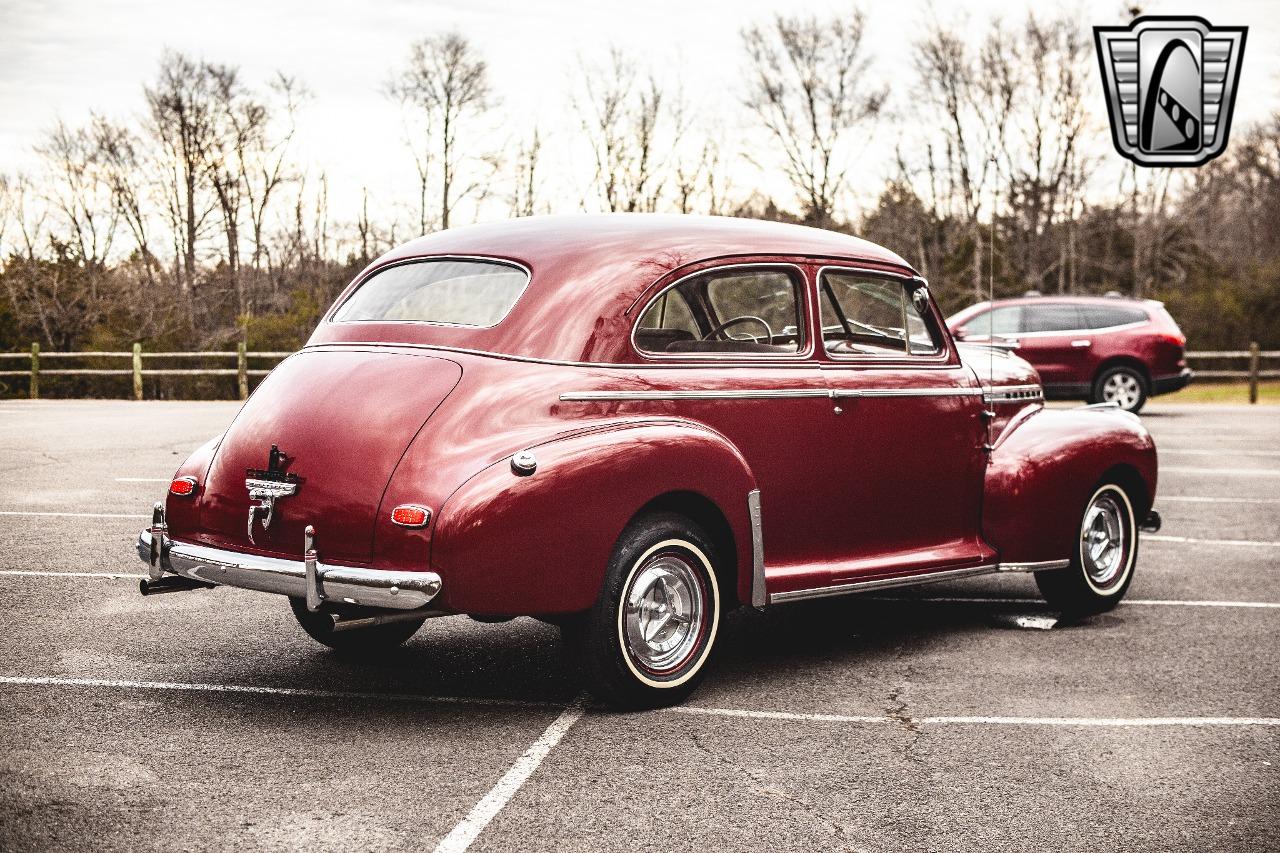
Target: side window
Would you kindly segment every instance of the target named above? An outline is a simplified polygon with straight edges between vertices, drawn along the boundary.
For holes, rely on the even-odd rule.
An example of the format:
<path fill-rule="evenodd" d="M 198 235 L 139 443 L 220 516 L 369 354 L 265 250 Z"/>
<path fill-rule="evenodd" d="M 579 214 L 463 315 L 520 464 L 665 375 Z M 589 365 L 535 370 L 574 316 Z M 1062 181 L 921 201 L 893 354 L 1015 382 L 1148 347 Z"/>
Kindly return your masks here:
<path fill-rule="evenodd" d="M 1084 328 L 1099 329 L 1147 321 L 1150 317 L 1140 308 L 1121 306 L 1081 305 L 1079 309 L 1084 321 Z"/>
<path fill-rule="evenodd" d="M 834 355 L 937 355 L 941 350 L 941 337 L 931 315 L 911 298 L 902 281 L 869 277 L 855 273 L 828 270 L 823 272 L 821 282 L 822 327 L 824 344 L 828 352 Z"/>
<path fill-rule="evenodd" d="M 689 353 L 722 353 L 775 355 L 799 352 L 803 345 L 800 317 L 800 284 L 790 272 L 770 269 L 738 269 L 704 274 L 685 281 L 667 290 L 647 307 L 636 328 L 635 343 L 642 352 L 658 354 Z"/>
<path fill-rule="evenodd" d="M 1057 332 L 1084 329 L 1082 319 L 1075 305 L 1067 304 L 1045 304 L 1025 307 L 1024 328 L 1026 332 Z"/>
<path fill-rule="evenodd" d="M 975 318 L 966 324 L 970 337 L 1014 336 L 1022 331 L 1023 308 L 1019 306 L 1002 306 L 987 312 Z"/>

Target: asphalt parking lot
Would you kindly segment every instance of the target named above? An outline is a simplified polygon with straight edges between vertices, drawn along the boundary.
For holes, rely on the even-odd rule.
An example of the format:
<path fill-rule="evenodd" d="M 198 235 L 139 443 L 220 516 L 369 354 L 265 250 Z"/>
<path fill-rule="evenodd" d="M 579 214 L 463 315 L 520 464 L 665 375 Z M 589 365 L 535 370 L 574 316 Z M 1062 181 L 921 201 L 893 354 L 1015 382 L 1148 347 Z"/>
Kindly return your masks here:
<path fill-rule="evenodd" d="M 230 421 L 237 404 L 3 400 L 0 404 L 0 799 L 0 850 L 342 849 L 555 850 L 1280 850 L 1280 408 L 1152 404 L 1144 417 L 1161 450 L 1161 534 L 1146 536 L 1127 604 L 1081 625 L 1056 625 L 1026 575 L 933 585 L 893 596 L 835 599 L 741 613 L 726 621 L 718 661 L 702 687 L 683 708 L 639 714 L 614 714 L 581 702 L 554 629 L 528 618 L 494 626 L 457 618 L 430 621 L 402 650 L 384 659 L 359 663 L 335 657 L 301 633 L 282 599 L 227 588 L 141 599 L 133 541 L 178 461 Z"/>

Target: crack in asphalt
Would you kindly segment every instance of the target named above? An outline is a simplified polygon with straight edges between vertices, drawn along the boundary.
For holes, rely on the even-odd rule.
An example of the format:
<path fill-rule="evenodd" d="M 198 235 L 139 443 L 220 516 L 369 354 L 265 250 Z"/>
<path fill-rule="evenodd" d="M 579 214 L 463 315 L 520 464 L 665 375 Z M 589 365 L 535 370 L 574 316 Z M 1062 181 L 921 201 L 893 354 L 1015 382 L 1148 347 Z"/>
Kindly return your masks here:
<path fill-rule="evenodd" d="M 907 687 L 904 683 L 893 688 L 888 697 L 885 709 L 885 715 L 891 719 L 901 728 L 908 733 L 909 737 L 902 750 L 905 757 L 911 762 L 922 765 L 928 763 L 916 753 L 916 747 L 923 734 L 918 722 L 908 713 L 908 706 L 902 695 Z M 908 676 L 912 674 L 909 667 Z"/>
<path fill-rule="evenodd" d="M 708 757 L 748 779 L 766 794 L 777 797 L 793 804 L 826 823 L 832 830 L 834 834 L 847 843 L 850 841 L 845 826 L 832 816 L 809 801 L 770 786 L 768 782 L 747 768 L 716 752 L 703 743 L 699 734 L 695 732 L 692 736 L 693 744 Z M 865 853 L 865 848 L 847 847 L 848 853 Z"/>

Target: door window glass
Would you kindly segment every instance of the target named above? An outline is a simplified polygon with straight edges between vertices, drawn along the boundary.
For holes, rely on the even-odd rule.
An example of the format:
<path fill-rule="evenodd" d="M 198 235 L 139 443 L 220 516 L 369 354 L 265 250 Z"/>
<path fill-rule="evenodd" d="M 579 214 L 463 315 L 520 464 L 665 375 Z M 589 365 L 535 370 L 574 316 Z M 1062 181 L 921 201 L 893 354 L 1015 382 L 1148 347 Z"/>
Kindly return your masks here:
<path fill-rule="evenodd" d="M 646 309 L 637 326 L 635 340 L 640 351 L 652 353 L 731 353 L 773 355 L 800 352 L 803 342 L 800 318 L 800 288 L 796 278 L 787 271 L 771 269 L 739 269 L 709 273 L 689 279 L 669 289 Z"/>
<path fill-rule="evenodd" d="M 1099 329 L 1147 321 L 1149 319 L 1145 311 L 1140 308 L 1125 306 L 1083 305 L 1079 309 L 1084 321 L 1084 328 Z"/>
<path fill-rule="evenodd" d="M 939 354 L 941 337 L 931 314 L 927 311 L 928 299 L 917 300 L 911 296 L 905 283 L 897 280 L 874 278 L 854 273 L 829 270 L 822 273 L 821 292 L 823 339 L 828 352 L 837 355 L 934 355 Z"/>
<path fill-rule="evenodd" d="M 1068 304 L 1050 304 L 1046 305 L 1027 306 L 1025 309 L 1024 324 L 1026 332 L 1057 332 L 1083 329 L 1083 323 L 1076 305 Z"/>

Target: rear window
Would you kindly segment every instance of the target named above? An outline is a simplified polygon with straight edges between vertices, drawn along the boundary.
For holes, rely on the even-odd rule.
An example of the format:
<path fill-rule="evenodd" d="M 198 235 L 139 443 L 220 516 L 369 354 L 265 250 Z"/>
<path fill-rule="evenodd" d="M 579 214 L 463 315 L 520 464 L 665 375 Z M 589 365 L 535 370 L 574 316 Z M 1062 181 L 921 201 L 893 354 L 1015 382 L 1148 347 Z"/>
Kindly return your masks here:
<path fill-rule="evenodd" d="M 529 282 L 529 274 L 521 268 L 497 262 L 474 260 L 430 260 L 402 264 L 379 271 L 364 282 L 339 308 L 332 319 L 337 322 L 420 322 L 473 327 L 491 327 L 497 325 L 509 312 Z"/>
<path fill-rule="evenodd" d="M 1149 317 L 1143 309 L 1135 307 L 1121 306 L 1081 305 L 1079 309 L 1085 324 L 1084 328 L 1098 329 L 1148 321 Z"/>

